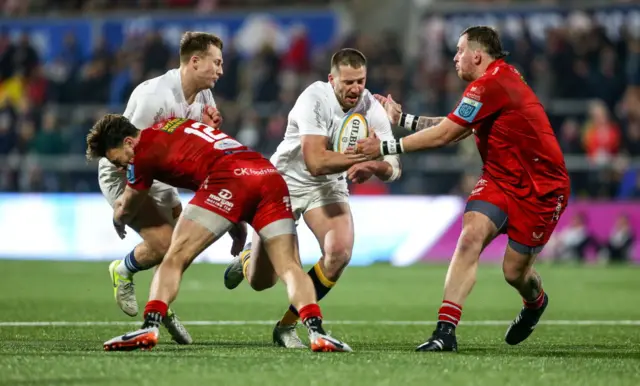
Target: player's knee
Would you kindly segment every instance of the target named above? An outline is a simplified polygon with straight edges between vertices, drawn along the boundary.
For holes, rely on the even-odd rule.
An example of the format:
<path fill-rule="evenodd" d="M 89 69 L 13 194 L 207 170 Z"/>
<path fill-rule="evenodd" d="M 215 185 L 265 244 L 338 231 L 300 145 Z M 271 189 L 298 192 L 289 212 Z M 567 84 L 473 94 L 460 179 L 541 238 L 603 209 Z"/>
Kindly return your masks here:
<path fill-rule="evenodd" d="M 485 233 L 481 227 L 476 226 L 472 224 L 468 224 L 470 225 L 465 225 L 461 233 L 458 243 L 458 251 L 461 253 L 471 252 L 475 252 L 479 253 L 482 249 L 483 244 L 486 237 Z"/>
<path fill-rule="evenodd" d="M 341 271 L 348 265 L 351 258 L 352 248 L 348 245 L 340 243 L 336 243 L 328 247 L 325 247 L 325 252 L 324 256 L 325 262 L 325 268 L 327 268 L 329 272 L 326 272 L 330 275 Z"/>
<path fill-rule="evenodd" d="M 520 266 L 519 265 L 505 262 L 503 264 L 503 271 L 504 277 L 507 282 L 508 283 L 513 286 L 517 286 L 523 282 L 525 278 L 526 274 L 526 267 Z"/>
<path fill-rule="evenodd" d="M 168 253 L 169 250 L 171 246 L 171 239 L 169 238 L 162 238 L 156 241 L 154 248 L 156 254 L 157 253 L 160 258 Z"/>
<path fill-rule="evenodd" d="M 193 248 L 189 244 L 179 239 L 172 244 L 164 258 L 163 264 L 170 265 L 180 269 L 183 271 L 189 266 L 192 260 Z"/>
<path fill-rule="evenodd" d="M 256 274 L 247 278 L 247 280 L 252 289 L 259 292 L 272 288 L 277 282 L 277 277 L 273 276 L 274 277 L 268 278 L 263 276 L 259 278 Z"/>

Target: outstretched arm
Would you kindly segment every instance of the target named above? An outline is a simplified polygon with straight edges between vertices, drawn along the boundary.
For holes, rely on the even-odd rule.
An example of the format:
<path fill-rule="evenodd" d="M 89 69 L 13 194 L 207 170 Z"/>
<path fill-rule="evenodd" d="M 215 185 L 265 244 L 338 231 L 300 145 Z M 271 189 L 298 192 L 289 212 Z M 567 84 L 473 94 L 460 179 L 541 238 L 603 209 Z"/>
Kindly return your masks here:
<path fill-rule="evenodd" d="M 470 134 L 472 129 L 460 125 L 445 117 L 440 123 L 425 130 L 420 131 L 398 140 L 394 139 L 383 141 L 377 138 L 371 137 L 364 139 L 358 141 L 358 151 L 366 156 L 370 159 L 374 159 L 382 155 L 391 155 L 428 149 L 433 148 L 441 147 L 458 140 L 462 137 Z"/>

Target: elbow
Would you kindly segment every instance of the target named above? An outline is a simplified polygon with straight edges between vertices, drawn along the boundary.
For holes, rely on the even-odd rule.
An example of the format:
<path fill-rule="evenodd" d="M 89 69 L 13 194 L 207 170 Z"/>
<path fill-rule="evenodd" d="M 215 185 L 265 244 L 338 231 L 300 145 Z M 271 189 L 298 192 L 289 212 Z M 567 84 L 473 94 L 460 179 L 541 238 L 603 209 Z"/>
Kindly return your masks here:
<path fill-rule="evenodd" d="M 310 163 L 306 163 L 307 167 L 308 170 L 311 176 L 316 177 L 320 176 L 324 174 L 322 168 L 317 164 Z"/>

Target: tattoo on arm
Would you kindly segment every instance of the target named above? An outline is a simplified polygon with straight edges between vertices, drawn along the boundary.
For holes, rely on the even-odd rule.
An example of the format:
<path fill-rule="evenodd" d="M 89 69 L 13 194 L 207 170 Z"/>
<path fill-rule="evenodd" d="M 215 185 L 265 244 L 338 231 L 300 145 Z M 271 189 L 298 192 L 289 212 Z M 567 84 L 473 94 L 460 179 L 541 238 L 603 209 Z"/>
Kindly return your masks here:
<path fill-rule="evenodd" d="M 430 117 L 420 116 L 418 119 L 417 125 L 415 131 L 419 131 L 436 125 L 440 123 L 445 117 Z"/>

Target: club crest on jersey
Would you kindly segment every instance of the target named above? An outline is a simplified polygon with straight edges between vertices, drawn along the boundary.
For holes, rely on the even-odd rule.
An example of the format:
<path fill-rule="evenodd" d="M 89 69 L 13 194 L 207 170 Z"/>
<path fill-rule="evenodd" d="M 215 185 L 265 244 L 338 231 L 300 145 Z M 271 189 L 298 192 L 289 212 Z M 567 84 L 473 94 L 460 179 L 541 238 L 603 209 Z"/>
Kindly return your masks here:
<path fill-rule="evenodd" d="M 474 119 L 484 103 L 480 102 L 467 97 L 463 97 L 458 106 L 454 112 L 454 116 L 455 115 L 467 122 L 471 123 Z"/>
<path fill-rule="evenodd" d="M 173 133 L 177 127 L 184 123 L 187 119 L 172 119 L 161 125 L 158 129 L 159 130 L 169 133 Z"/>

